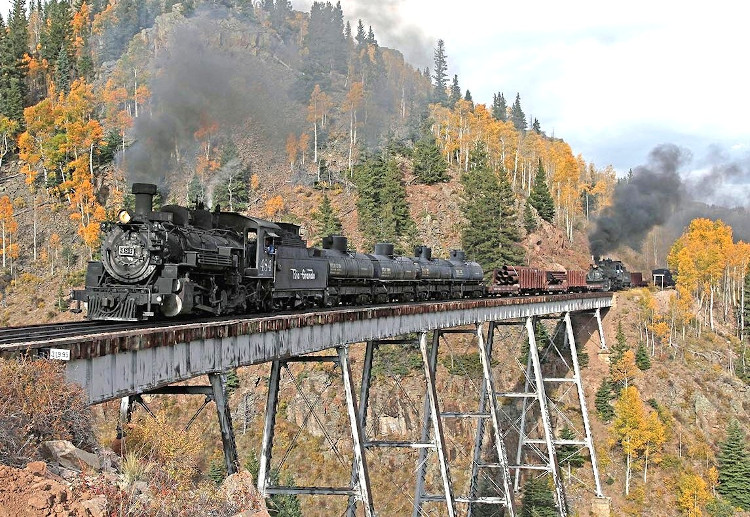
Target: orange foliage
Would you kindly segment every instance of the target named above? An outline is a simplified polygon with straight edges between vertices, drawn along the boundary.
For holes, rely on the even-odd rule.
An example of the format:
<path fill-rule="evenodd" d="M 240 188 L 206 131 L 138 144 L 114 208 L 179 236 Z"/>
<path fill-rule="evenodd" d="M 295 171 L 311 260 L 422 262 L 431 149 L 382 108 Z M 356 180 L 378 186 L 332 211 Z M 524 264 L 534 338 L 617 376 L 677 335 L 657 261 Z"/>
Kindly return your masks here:
<path fill-rule="evenodd" d="M 265 213 L 268 218 L 272 218 L 281 212 L 284 208 L 284 201 L 281 195 L 277 195 L 267 200 L 265 204 Z"/>

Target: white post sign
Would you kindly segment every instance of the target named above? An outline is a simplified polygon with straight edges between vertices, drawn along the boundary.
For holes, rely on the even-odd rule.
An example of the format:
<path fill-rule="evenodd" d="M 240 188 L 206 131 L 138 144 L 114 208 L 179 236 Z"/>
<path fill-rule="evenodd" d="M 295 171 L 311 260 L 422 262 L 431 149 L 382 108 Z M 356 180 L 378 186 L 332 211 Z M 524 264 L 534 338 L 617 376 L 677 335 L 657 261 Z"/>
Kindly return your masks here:
<path fill-rule="evenodd" d="M 70 361 L 70 350 L 66 349 L 56 349 L 52 348 L 49 352 L 49 359 L 53 360 L 57 360 Z"/>

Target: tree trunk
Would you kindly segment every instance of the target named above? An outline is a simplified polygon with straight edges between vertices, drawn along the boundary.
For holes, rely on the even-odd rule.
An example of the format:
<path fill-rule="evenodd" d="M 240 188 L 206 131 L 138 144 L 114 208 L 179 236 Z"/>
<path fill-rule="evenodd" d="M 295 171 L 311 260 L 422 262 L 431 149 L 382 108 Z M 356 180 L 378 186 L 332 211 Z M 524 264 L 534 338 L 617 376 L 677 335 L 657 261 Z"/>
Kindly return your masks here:
<path fill-rule="evenodd" d="M 626 458 L 626 470 L 625 491 L 625 495 L 628 496 L 629 494 L 629 489 L 631 473 L 631 453 L 627 453 Z"/>
<path fill-rule="evenodd" d="M 33 254 L 33 259 L 35 263 L 37 259 L 37 214 L 36 195 L 33 198 Z"/>

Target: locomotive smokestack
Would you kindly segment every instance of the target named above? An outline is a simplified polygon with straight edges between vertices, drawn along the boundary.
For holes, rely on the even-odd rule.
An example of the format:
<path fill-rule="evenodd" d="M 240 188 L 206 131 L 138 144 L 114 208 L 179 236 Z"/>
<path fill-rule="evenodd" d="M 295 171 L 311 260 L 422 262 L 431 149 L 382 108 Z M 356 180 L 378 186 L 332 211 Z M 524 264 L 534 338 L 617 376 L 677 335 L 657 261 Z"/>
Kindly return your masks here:
<path fill-rule="evenodd" d="M 141 218 L 147 218 L 153 210 L 153 197 L 157 190 L 157 185 L 145 183 L 134 183 L 132 187 L 132 192 L 135 196 L 135 214 Z"/>

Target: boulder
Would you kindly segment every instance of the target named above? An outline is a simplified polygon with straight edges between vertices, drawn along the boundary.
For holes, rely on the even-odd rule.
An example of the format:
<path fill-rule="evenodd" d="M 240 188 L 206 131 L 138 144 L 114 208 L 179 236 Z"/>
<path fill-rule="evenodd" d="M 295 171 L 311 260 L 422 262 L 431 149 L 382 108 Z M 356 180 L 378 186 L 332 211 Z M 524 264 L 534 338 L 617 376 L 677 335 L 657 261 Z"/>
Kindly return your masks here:
<path fill-rule="evenodd" d="M 86 517 L 107 517 L 107 503 L 105 495 L 101 495 L 91 499 L 80 501 L 77 504 L 79 508 L 79 514 L 82 513 Z"/>
<path fill-rule="evenodd" d="M 81 471 L 86 470 L 92 470 L 99 471 L 101 468 L 99 457 L 95 454 L 90 453 L 77 448 L 70 441 L 62 440 L 47 441 L 43 443 L 42 451 L 48 459 L 63 468 Z"/>
<path fill-rule="evenodd" d="M 264 517 L 268 516 L 267 510 L 263 499 L 256 490 L 252 475 L 246 469 L 227 477 L 222 484 L 220 489 L 227 501 L 245 510 L 236 515 L 244 517 L 250 516 L 259 517 Z"/>

